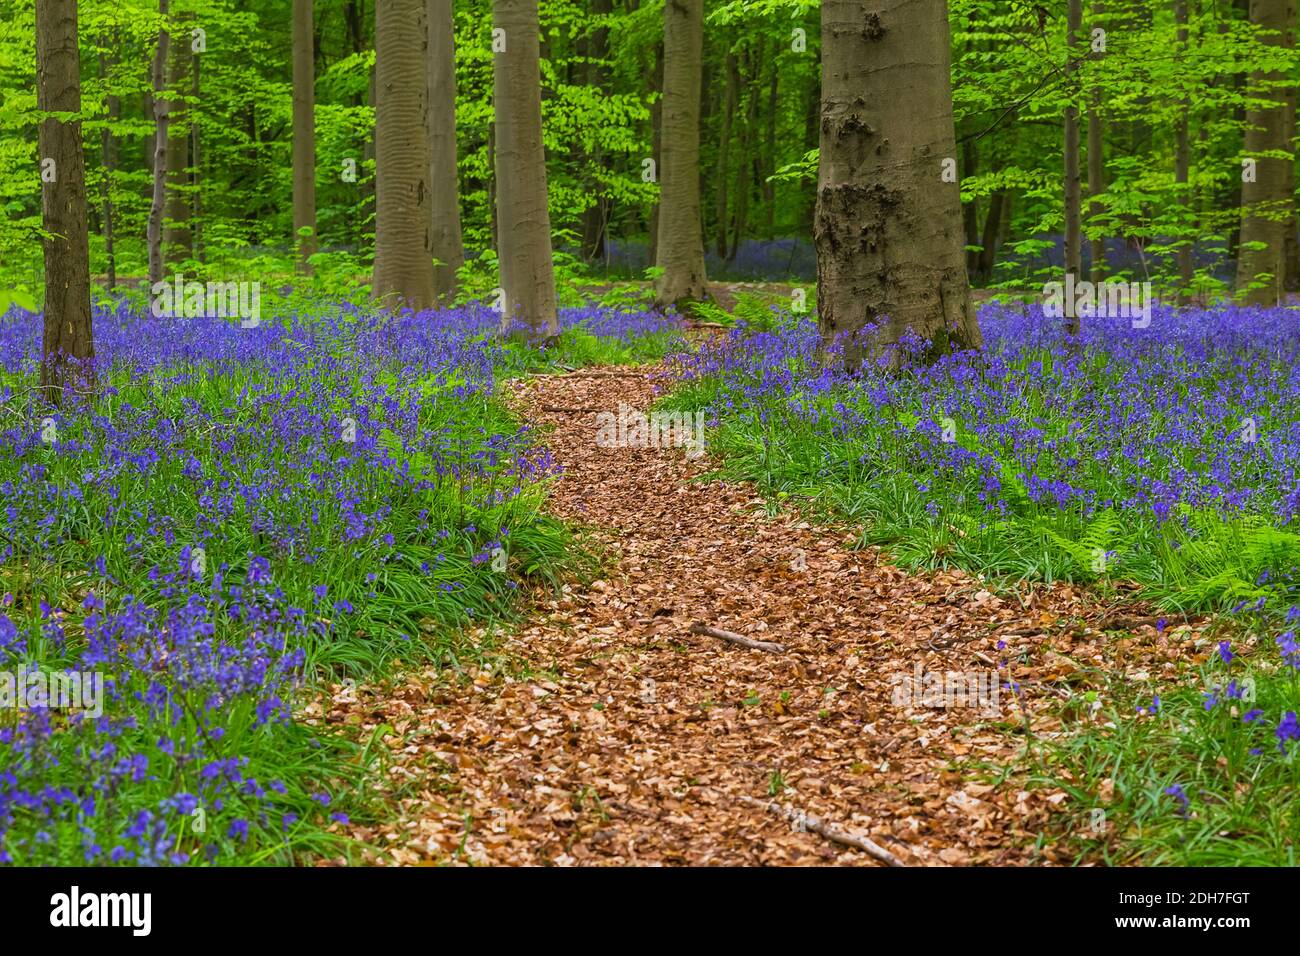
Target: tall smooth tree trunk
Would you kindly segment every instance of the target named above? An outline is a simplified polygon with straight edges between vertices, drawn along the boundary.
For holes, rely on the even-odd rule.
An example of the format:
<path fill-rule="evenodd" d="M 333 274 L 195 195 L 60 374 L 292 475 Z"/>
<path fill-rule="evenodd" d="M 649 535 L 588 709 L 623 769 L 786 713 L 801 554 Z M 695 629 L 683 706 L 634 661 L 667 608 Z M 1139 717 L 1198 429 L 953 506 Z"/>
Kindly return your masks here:
<path fill-rule="evenodd" d="M 1081 204 L 1079 123 L 1078 110 L 1071 99 L 1065 110 L 1064 119 L 1064 211 L 1065 225 L 1064 248 L 1064 271 L 1076 280 L 1081 279 Z M 1067 0 L 1066 95 L 1072 98 L 1076 93 L 1074 78 L 1078 75 L 1075 47 L 1082 24 L 1082 0 Z M 1068 334 L 1077 335 L 1080 329 L 1080 320 L 1074 309 L 1067 309 L 1065 319 Z"/>
<path fill-rule="evenodd" d="M 721 118 L 721 131 L 715 180 L 716 184 L 716 237 L 715 250 L 720 259 L 727 259 L 728 251 L 727 238 L 728 186 L 729 158 L 734 116 L 737 106 L 739 79 L 739 69 L 736 54 L 729 50 L 725 59 L 727 77 L 724 103 Z"/>
<path fill-rule="evenodd" d="M 115 243 L 115 226 L 113 214 L 112 189 L 117 165 L 117 142 L 111 127 L 120 118 L 120 97 L 107 93 L 105 100 L 107 121 L 101 131 L 101 151 L 104 170 L 102 194 L 103 220 L 106 261 L 106 279 L 109 292 L 115 291 L 117 283 Z M 116 63 L 116 57 L 108 58 L 101 52 L 98 57 L 99 77 L 111 89 L 110 67 Z M 111 37 L 115 45 L 118 38 L 118 32 L 115 28 Z M 108 40 L 107 36 L 102 39 L 106 47 Z"/>
<path fill-rule="evenodd" d="M 979 244 L 978 203 L 973 196 L 971 201 L 962 205 L 964 240 L 967 250 L 965 254 L 968 274 L 975 272 L 978 260 L 978 252 L 974 247 Z M 962 142 L 961 180 L 975 175 L 978 165 L 978 152 L 974 139 L 968 138 Z"/>
<path fill-rule="evenodd" d="M 699 177 L 699 118 L 702 66 L 703 24 L 703 0 L 664 0 L 664 53 L 661 160 L 661 191 L 656 263 L 663 271 L 655 280 L 655 303 L 658 308 L 684 308 L 691 302 L 707 300 Z"/>
<path fill-rule="evenodd" d="M 191 244 L 194 258 L 200 262 L 204 262 L 204 240 L 202 214 L 201 167 L 200 151 L 201 127 L 199 120 L 199 105 L 201 101 L 201 57 L 196 54 L 191 57 L 192 73 L 192 84 L 191 89 L 193 105 L 190 112 L 190 173 L 191 195 Z"/>
<path fill-rule="evenodd" d="M 1090 220 L 1100 215 L 1103 208 L 1099 198 L 1105 193 L 1104 172 L 1102 100 L 1102 88 L 1100 82 L 1094 82 L 1090 94 L 1087 117 L 1088 186 L 1089 202 L 1088 213 Z M 1103 236 L 1097 235 L 1090 239 L 1090 279 L 1095 283 L 1101 283 L 1106 272 L 1105 249 L 1105 240 Z M 1094 25 L 1101 26 L 1101 19 L 1104 13 L 1104 3 L 1098 0 L 1092 4 L 1092 16 Z"/>
<path fill-rule="evenodd" d="M 313 271 L 309 258 L 316 250 L 315 150 L 314 101 L 314 41 L 312 0 L 293 0 L 292 11 L 293 84 L 292 105 L 292 136 L 293 229 L 298 272 L 309 277 Z"/>
<path fill-rule="evenodd" d="M 1300 238 L 1297 234 L 1297 211 L 1294 201 L 1288 204 L 1289 211 L 1283 225 L 1284 234 L 1283 245 L 1283 288 L 1289 291 L 1300 290 Z M 1286 131 L 1284 137 L 1288 150 L 1294 150 L 1297 131 L 1297 101 L 1300 97 L 1295 87 L 1284 88 L 1286 117 Z M 1296 169 L 1294 160 L 1284 166 L 1285 181 L 1281 191 L 1282 196 L 1294 197 Z M 1296 21 L 1295 0 L 1292 0 L 1291 25 L 1283 38 L 1287 47 L 1293 50 L 1296 40 Z"/>
<path fill-rule="evenodd" d="M 161 280 L 163 267 L 162 244 L 162 229 L 166 192 L 168 128 L 168 104 L 165 97 L 167 65 L 170 41 L 166 23 L 168 15 L 168 0 L 159 0 L 159 11 L 162 18 L 152 70 L 152 109 L 154 116 L 152 175 L 152 196 L 146 231 L 149 279 L 151 285 Z"/>
<path fill-rule="evenodd" d="M 603 180 L 598 179 L 588 184 L 595 194 L 595 200 L 582 214 L 581 252 L 585 261 L 594 262 L 604 257 L 607 239 L 606 231 L 610 212 L 610 200 Z M 608 93 L 610 79 L 606 61 L 609 57 L 608 28 L 600 24 L 592 31 L 587 48 L 589 59 L 586 72 L 586 81 L 589 86 Z M 603 147 L 597 142 L 591 159 L 605 177 L 609 175 L 610 161 Z M 599 17 L 612 13 L 612 0 L 593 0 L 592 13 Z"/>
<path fill-rule="evenodd" d="M 771 58 L 767 108 L 766 153 L 765 159 L 767 176 L 763 180 L 763 197 L 765 205 L 765 237 L 770 240 L 775 239 L 775 184 L 767 179 L 777 172 L 776 134 L 779 94 L 779 61 L 780 45 L 776 44 Z"/>
<path fill-rule="evenodd" d="M 376 173 L 375 177 L 376 213 L 373 293 L 390 309 L 405 307 L 418 311 L 430 308 L 434 302 L 430 204 L 431 200 L 429 150 L 426 121 L 427 77 L 426 0 L 378 0 L 376 7 Z"/>
<path fill-rule="evenodd" d="M 189 110 L 179 96 L 191 83 L 191 64 L 190 25 L 193 21 L 192 14 L 181 14 L 178 35 L 170 44 L 167 66 L 167 87 L 171 94 L 166 105 L 167 127 L 164 223 L 162 242 L 164 261 L 171 266 L 181 264 L 192 255 L 188 182 L 189 158 Z"/>
<path fill-rule="evenodd" d="M 1004 211 L 1007 204 L 1008 193 L 1004 190 L 997 190 L 990 197 L 980 241 L 981 248 L 978 254 L 976 273 L 986 284 L 991 278 L 1001 235 L 1001 230 Z"/>
<path fill-rule="evenodd" d="M 464 262 L 463 242 L 459 210 L 459 189 L 456 142 L 456 90 L 453 0 L 428 0 L 429 76 L 428 122 L 430 145 L 431 220 L 431 249 L 434 260 L 434 292 L 439 301 L 446 301 L 456 289 L 457 272 Z"/>
<path fill-rule="evenodd" d="M 752 68 L 748 70 L 748 84 L 749 90 L 739 152 L 741 158 L 738 164 L 733 213 L 732 239 L 729 252 L 729 260 L 735 262 L 748 221 L 750 195 L 753 184 L 753 159 L 757 159 L 754 148 L 756 136 L 758 96 L 757 69 L 755 62 L 758 53 L 753 50 L 746 50 L 745 62 Z"/>
<path fill-rule="evenodd" d="M 662 144 L 663 94 L 662 79 L 664 75 L 664 51 L 662 39 L 656 44 L 655 67 L 652 75 L 660 80 L 659 94 L 651 108 L 651 133 L 652 155 L 659 167 L 660 185 L 660 200 L 653 205 L 648 226 L 649 236 L 648 262 L 651 267 L 657 266 L 659 224 L 662 201 Z"/>
<path fill-rule="evenodd" d="M 37 131 L 42 175 L 42 223 L 46 236 L 42 241 L 45 273 L 45 300 L 40 387 L 44 398 L 53 405 L 61 404 L 67 392 L 84 393 L 94 388 L 94 351 L 90 309 L 88 229 L 85 170 L 80 119 L 61 119 L 51 116 L 42 120 Z M 62 112 L 78 116 L 81 108 L 80 66 L 76 0 L 37 0 L 35 7 L 37 89 L 37 108 L 43 112 Z"/>
<path fill-rule="evenodd" d="M 1175 133 L 1175 182 L 1179 187 L 1179 199 L 1186 215 L 1190 220 L 1192 207 L 1192 196 L 1189 188 L 1191 152 L 1190 141 L 1190 100 L 1184 96 L 1179 103 L 1179 113 Z M 1176 256 L 1180 287 L 1178 298 L 1179 304 L 1189 304 L 1191 295 L 1190 289 L 1194 276 L 1192 239 L 1184 235 Z M 1187 0 L 1174 0 L 1174 16 L 1177 27 L 1177 43 L 1180 52 L 1185 59 L 1189 36 Z"/>
<path fill-rule="evenodd" d="M 527 327 L 533 336 L 553 336 L 559 331 L 553 266 L 545 160 L 541 123 L 538 0 L 493 0 L 493 26 L 504 31 L 506 49 L 494 54 L 495 166 L 498 211 L 500 276 L 504 294 L 503 331 L 513 324 Z"/>
<path fill-rule="evenodd" d="M 950 72 L 950 38 L 945 0 L 823 0 L 821 7 L 822 65 L 822 114 L 818 192 L 814 236 L 817 250 L 819 325 L 827 342 L 889 318 L 873 343 L 847 342 L 849 363 L 855 363 L 869 346 L 876 349 L 898 340 L 908 328 L 931 342 L 930 356 L 955 347 L 979 347 L 980 332 L 972 311 L 963 249 L 959 183 L 942 181 L 943 161 L 956 159 Z M 896 365 L 902 357 L 895 351 L 891 360 Z"/>
<path fill-rule="evenodd" d="M 1288 190 L 1294 161 L 1262 157 L 1259 153 L 1271 150 L 1291 152 L 1292 146 L 1286 139 L 1288 133 L 1286 95 L 1276 84 L 1286 79 L 1281 72 L 1252 71 L 1250 78 L 1250 90 L 1255 96 L 1272 101 L 1277 105 L 1267 108 L 1254 108 L 1247 110 L 1244 155 L 1257 161 L 1255 180 L 1242 182 L 1242 213 L 1237 265 L 1236 285 L 1239 298 L 1249 305 L 1274 305 L 1281 299 L 1284 274 L 1285 221 L 1294 201 Z M 1295 0 L 1250 0 L 1250 22 L 1277 34 L 1262 39 L 1269 46 L 1283 46 L 1295 23 Z"/>

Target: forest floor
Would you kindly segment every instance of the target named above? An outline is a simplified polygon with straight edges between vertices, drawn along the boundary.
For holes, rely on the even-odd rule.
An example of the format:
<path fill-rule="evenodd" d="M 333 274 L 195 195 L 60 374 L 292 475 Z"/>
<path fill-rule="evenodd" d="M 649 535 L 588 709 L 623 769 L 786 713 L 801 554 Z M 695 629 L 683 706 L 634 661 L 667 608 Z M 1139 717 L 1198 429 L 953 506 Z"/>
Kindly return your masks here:
<path fill-rule="evenodd" d="M 536 595 L 527 623 L 506 635 L 481 670 L 413 670 L 387 685 L 336 687 L 314 718 L 369 734 L 386 723 L 387 774 L 376 786 L 387 810 L 380 822 L 354 821 L 349 832 L 377 850 L 370 860 L 398 864 L 879 864 L 872 856 L 800 826 L 800 812 L 869 838 L 906 865 L 1026 864 L 1071 860 L 1035 840 L 1067 809 L 1064 791 L 1026 787 L 1025 774 L 1045 740 L 1070 728 L 1061 703 L 1073 674 L 1114 652 L 1102 631 L 1116 610 L 1067 585 L 1000 590 L 962 572 L 905 574 L 874 549 L 854 550 L 852 530 L 815 526 L 793 512 L 775 515 L 747 484 L 697 480 L 710 469 L 707 456 L 692 462 L 678 449 L 597 447 L 595 410 L 648 409 L 655 398 L 655 369 L 535 377 L 509 384 L 513 403 L 540 430 L 564 471 L 551 488 L 548 510 L 585 528 L 606 561 L 599 579 Z M 1002 685 L 998 713 L 894 703 L 893 677 L 924 671 L 993 671 Z M 695 622 L 785 646 L 783 652 L 751 649 L 690 630 Z M 1155 630 L 1140 623 L 1132 645 L 1155 642 Z"/>

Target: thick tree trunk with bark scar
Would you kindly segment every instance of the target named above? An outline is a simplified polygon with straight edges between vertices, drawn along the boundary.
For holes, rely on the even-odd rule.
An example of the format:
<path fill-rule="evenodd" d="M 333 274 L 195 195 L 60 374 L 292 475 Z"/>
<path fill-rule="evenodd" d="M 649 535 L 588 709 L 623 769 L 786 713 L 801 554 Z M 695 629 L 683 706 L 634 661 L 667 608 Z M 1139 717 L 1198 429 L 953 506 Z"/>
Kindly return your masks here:
<path fill-rule="evenodd" d="M 818 192 L 814 234 L 817 249 L 819 322 L 825 341 L 851 335 L 869 324 L 885 322 L 871 342 L 855 341 L 846 354 L 851 363 L 898 340 L 908 328 L 931 342 L 931 355 L 956 347 L 976 347 L 982 342 L 971 308 L 964 255 L 959 183 L 943 181 L 944 160 L 956 158 L 950 79 L 949 32 L 945 0 L 824 0 L 822 7 L 822 114 Z"/>
<path fill-rule="evenodd" d="M 376 206 L 374 294 L 390 308 L 405 306 L 417 311 L 432 307 L 434 299 L 430 225 L 429 153 L 425 111 L 427 93 L 426 0 L 379 0 L 376 7 Z"/>
<path fill-rule="evenodd" d="M 504 31 L 505 51 L 494 52 L 495 166 L 499 228 L 499 258 L 501 282 L 505 298 L 502 328 L 514 323 L 528 327 L 534 336 L 557 334 L 558 320 L 547 194 L 547 182 L 541 124 L 538 0 L 493 0 L 493 26 Z"/>
<path fill-rule="evenodd" d="M 93 362 L 94 354 L 90 311 L 88 229 L 81 119 L 61 119 L 51 116 L 42 120 L 37 131 L 42 177 L 42 224 L 47 236 L 42 240 L 45 274 L 45 305 L 40 385 L 45 399 L 53 404 L 61 404 L 65 391 L 86 392 L 94 388 Z M 35 11 L 37 76 L 37 108 L 43 112 L 61 112 L 78 115 L 81 109 L 80 68 L 77 32 L 77 6 L 75 0 L 37 0 Z"/>
<path fill-rule="evenodd" d="M 707 299 L 699 176 L 699 115 L 702 70 L 703 22 L 703 0 L 666 0 L 664 10 L 664 56 L 662 122 L 662 146 L 660 154 L 661 192 L 655 264 L 665 271 L 655 280 L 655 301 L 658 308 L 679 307 Z"/>

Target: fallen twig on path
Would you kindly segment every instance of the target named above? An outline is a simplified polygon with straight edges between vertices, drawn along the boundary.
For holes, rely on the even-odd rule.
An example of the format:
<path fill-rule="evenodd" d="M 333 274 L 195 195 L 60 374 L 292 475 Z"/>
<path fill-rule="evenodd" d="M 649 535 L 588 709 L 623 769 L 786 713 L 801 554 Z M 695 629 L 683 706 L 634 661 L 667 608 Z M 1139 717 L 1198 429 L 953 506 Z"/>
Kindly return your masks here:
<path fill-rule="evenodd" d="M 864 835 L 854 833 L 801 811 L 781 807 L 775 800 L 765 802 L 743 794 L 739 799 L 747 805 L 768 810 L 791 820 L 795 823 L 797 828 L 816 833 L 834 842 L 859 849 L 886 865 L 894 867 L 902 867 L 907 866 L 891 853 Z"/>
<path fill-rule="evenodd" d="M 598 414 L 603 410 L 594 408 L 561 407 L 559 406 L 541 406 L 540 410 L 544 412 L 553 413 L 571 413 L 575 414 L 582 413 L 589 413 Z"/>
<path fill-rule="evenodd" d="M 648 374 L 644 371 L 575 371 L 564 374 L 566 378 L 642 378 Z"/>
<path fill-rule="evenodd" d="M 699 622 L 693 622 L 688 630 L 692 634 L 709 636 L 752 649 L 760 650 L 768 652 L 781 653 L 786 652 L 786 647 L 779 643 L 759 641 L 736 633 L 711 627 Z"/>

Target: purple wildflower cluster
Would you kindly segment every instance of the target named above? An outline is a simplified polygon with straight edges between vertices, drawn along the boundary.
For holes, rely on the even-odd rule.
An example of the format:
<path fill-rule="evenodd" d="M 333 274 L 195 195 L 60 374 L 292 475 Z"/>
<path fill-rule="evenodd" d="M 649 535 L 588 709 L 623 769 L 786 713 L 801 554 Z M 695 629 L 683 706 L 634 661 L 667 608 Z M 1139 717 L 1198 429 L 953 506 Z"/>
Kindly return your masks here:
<path fill-rule="evenodd" d="M 379 318 L 344 306 L 326 316 L 244 328 L 220 320 L 153 318 L 122 304 L 94 312 L 99 392 L 92 404 L 69 401 L 57 412 L 34 402 L 41 318 L 13 311 L 0 322 L 0 668 L 75 669 L 104 675 L 103 714 L 41 707 L 0 712 L 0 862 L 173 864 L 223 858 L 255 840 L 284 840 L 310 820 L 345 822 L 346 812 L 326 810 L 328 779 L 309 764 L 280 779 L 276 747 L 311 736 L 291 718 L 295 696 L 315 665 L 345 665 L 385 642 L 411 641 L 426 620 L 455 621 L 472 614 L 485 592 L 514 586 L 484 563 L 538 518 L 536 484 L 554 471 L 548 455 L 493 400 L 495 381 L 527 361 L 493 337 L 499 317 L 482 307 Z M 563 325 L 618 339 L 664 328 L 656 317 L 566 309 Z"/>

